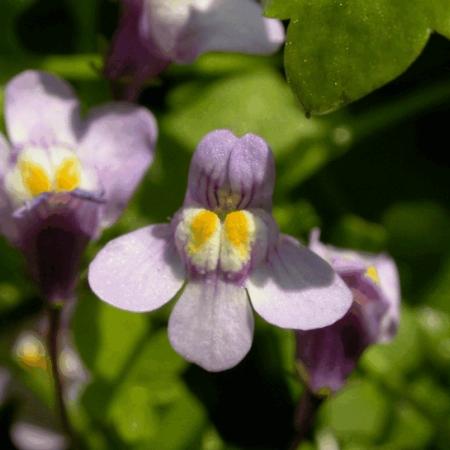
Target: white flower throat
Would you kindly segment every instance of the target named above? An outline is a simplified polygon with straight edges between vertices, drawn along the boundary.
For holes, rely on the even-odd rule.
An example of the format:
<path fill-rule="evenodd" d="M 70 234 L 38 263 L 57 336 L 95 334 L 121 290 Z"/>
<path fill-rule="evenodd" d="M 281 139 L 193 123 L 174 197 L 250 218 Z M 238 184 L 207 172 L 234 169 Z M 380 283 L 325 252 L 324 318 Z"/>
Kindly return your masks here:
<path fill-rule="evenodd" d="M 7 173 L 5 181 L 7 191 L 8 191 L 13 202 L 19 204 L 32 199 L 44 193 L 57 192 L 68 192 L 78 189 L 91 190 L 95 185 L 95 176 L 84 169 L 77 155 L 72 151 L 64 147 L 54 146 L 47 149 L 30 146 L 19 153 L 15 166 Z"/>

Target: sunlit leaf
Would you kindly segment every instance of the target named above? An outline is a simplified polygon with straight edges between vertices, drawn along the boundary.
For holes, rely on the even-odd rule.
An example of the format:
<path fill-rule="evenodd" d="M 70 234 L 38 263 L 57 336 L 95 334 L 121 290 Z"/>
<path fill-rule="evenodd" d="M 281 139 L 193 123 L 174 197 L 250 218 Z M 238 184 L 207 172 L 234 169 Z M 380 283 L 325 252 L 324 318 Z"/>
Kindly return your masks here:
<path fill-rule="evenodd" d="M 268 0 L 267 13 L 271 16 L 290 20 L 285 51 L 285 64 L 287 79 L 308 114 L 320 114 L 332 111 L 362 97 L 400 75 L 419 55 L 424 47 L 433 29 L 450 37 L 450 0 L 396 0 Z"/>

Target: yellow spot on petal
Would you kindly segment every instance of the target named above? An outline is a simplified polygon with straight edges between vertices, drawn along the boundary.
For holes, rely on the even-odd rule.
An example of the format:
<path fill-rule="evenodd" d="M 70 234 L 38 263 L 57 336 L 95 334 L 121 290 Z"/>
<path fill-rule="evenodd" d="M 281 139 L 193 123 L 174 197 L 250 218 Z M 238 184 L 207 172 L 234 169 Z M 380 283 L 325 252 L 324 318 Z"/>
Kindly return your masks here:
<path fill-rule="evenodd" d="M 220 224 L 220 220 L 216 214 L 210 211 L 203 210 L 197 214 L 192 221 L 190 228 L 191 228 L 191 238 L 189 244 L 189 251 L 194 253 L 199 251 L 203 246 L 212 236 Z"/>
<path fill-rule="evenodd" d="M 50 192 L 52 187 L 50 178 L 49 177 L 44 169 L 41 165 L 28 161 L 23 160 L 19 162 L 19 167 L 23 182 L 24 186 L 26 187 L 33 197 L 41 194 L 45 192 Z"/>
<path fill-rule="evenodd" d="M 248 252 L 250 235 L 249 224 L 248 219 L 243 211 L 236 211 L 227 215 L 225 219 L 224 226 L 225 234 L 227 239 L 239 252 L 242 257 L 246 257 Z"/>
<path fill-rule="evenodd" d="M 370 266 L 366 271 L 365 275 L 372 280 L 375 284 L 379 284 L 380 282 L 378 272 L 375 266 Z"/>
<path fill-rule="evenodd" d="M 75 189 L 80 185 L 81 177 L 81 170 L 79 160 L 75 157 L 71 157 L 69 158 L 65 158 L 61 164 L 57 168 L 55 176 L 55 190 L 58 192 L 67 191 L 71 191 Z"/>

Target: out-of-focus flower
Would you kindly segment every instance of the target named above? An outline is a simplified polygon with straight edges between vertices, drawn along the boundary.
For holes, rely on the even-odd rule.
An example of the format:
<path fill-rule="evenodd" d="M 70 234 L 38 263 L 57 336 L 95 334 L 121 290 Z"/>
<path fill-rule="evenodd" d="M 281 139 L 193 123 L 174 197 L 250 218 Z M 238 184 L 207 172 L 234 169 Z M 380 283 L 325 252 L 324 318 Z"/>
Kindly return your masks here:
<path fill-rule="evenodd" d="M 355 367 L 360 356 L 367 347 L 375 343 L 389 341 L 395 335 L 399 319 L 400 289 L 397 269 L 393 260 L 385 254 L 375 255 L 336 248 L 322 244 L 319 240 L 319 230 L 313 230 L 310 241 L 310 248 L 329 262 L 351 290 L 353 295 L 353 305 L 344 317 L 332 325 L 315 330 L 297 332 L 297 358 L 300 371 L 311 390 L 317 393 L 325 393 L 339 390 L 345 383 L 346 379 Z"/>
<path fill-rule="evenodd" d="M 100 252 L 90 266 L 89 279 L 91 287 L 100 298 L 117 307 L 133 311 L 151 311 L 168 302 L 186 283 L 172 312 L 169 323 L 169 335 L 172 346 L 187 359 L 212 372 L 232 368 L 246 355 L 252 344 L 254 321 L 249 299 L 257 313 L 269 322 L 280 327 L 306 330 L 327 326 L 342 317 L 351 305 L 351 292 L 325 261 L 290 237 L 280 234 L 271 213 L 275 171 L 272 152 L 264 140 L 252 133 L 239 138 L 227 130 L 218 130 L 208 134 L 200 143 L 192 159 L 187 190 L 183 206 L 176 214 L 171 223 L 146 227 L 113 240 Z"/>
<path fill-rule="evenodd" d="M 81 388 L 88 381 L 88 375 L 72 345 L 67 328 L 63 327 L 60 332 L 61 349 L 58 356 L 58 368 L 61 374 L 64 385 L 64 393 L 68 400 L 74 400 L 77 396 Z M 15 357 L 19 363 L 25 370 L 41 369 L 50 372 L 49 357 L 44 342 L 40 333 L 32 331 L 24 331 L 18 337 L 15 342 L 13 350 Z"/>
<path fill-rule="evenodd" d="M 68 448 L 68 443 L 62 432 L 58 431 L 54 418 L 47 408 L 33 395 L 29 389 L 21 384 L 17 377 L 11 377 L 8 371 L 0 366 L 0 406 L 3 397 L 14 403 L 14 416 L 10 429 L 3 431 L 5 437 L 8 432 L 10 442 L 3 443 L 7 449 L 13 444 L 15 449 L 20 450 L 64 450 Z M 19 341 L 25 337 L 29 337 L 31 333 L 24 333 L 16 344 L 20 346 Z M 36 369 L 28 366 L 27 369 L 32 370 Z M 32 336 L 37 339 L 35 335 Z"/>
<path fill-rule="evenodd" d="M 98 236 L 102 228 L 111 224 L 116 220 L 152 161 L 157 130 L 154 118 L 147 110 L 125 103 L 112 103 L 92 109 L 85 120 L 81 120 L 78 101 L 69 85 L 50 74 L 34 71 L 27 71 L 17 75 L 5 88 L 5 119 L 9 142 L 0 134 L 0 230 L 12 244 L 23 251 L 32 274 L 46 299 L 56 301 L 72 298 L 81 255 L 89 240 Z"/>
<path fill-rule="evenodd" d="M 19 421 L 14 423 L 11 430 L 11 438 L 15 446 L 20 450 L 64 450 L 68 448 L 68 444 L 65 437 L 60 433 L 50 428 L 46 428 L 26 421 Z"/>
<path fill-rule="evenodd" d="M 123 14 L 106 62 L 105 73 L 107 77 L 114 80 L 126 75 L 132 78 L 131 96 L 135 95 L 145 80 L 160 73 L 170 62 L 191 63 L 201 54 L 212 51 L 249 53 L 250 54 L 268 54 L 276 52 L 284 41 L 284 29 L 280 21 L 262 17 L 262 7 L 253 0 L 123 0 Z"/>

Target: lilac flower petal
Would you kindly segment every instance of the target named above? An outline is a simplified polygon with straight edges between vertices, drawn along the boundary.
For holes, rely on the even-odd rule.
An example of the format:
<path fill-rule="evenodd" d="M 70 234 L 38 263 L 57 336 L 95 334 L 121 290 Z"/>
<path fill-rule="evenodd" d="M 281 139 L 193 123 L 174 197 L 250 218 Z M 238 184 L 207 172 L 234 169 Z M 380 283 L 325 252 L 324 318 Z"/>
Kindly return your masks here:
<path fill-rule="evenodd" d="M 148 78 L 157 75 L 168 65 L 170 61 L 157 52 L 157 46 L 153 43 L 153 39 L 148 30 L 148 23 L 147 18 L 144 12 L 145 5 L 143 0 L 123 0 L 123 11 L 118 28 L 113 38 L 110 50 L 105 65 L 105 74 L 109 79 L 116 80 L 125 76 L 132 76 L 132 81 L 129 90 L 130 94 L 128 99 L 132 100 L 137 96 L 142 85 Z"/>
<path fill-rule="evenodd" d="M 399 274 L 395 262 L 388 256 L 383 254 L 375 258 L 374 264 L 377 270 L 380 282 L 380 287 L 384 295 L 384 298 L 388 305 L 386 316 L 382 323 L 379 341 L 383 342 L 392 339 L 396 333 L 398 325 L 400 313 L 400 304 L 401 298 Z"/>
<path fill-rule="evenodd" d="M 349 274 L 347 275 L 357 274 L 362 275 L 367 270 L 368 264 L 367 260 L 361 257 L 362 253 L 350 250 L 337 249 L 331 246 L 323 244 L 320 240 L 320 230 L 316 228 L 311 231 L 308 248 L 327 261 L 339 275 Z"/>
<path fill-rule="evenodd" d="M 342 317 L 350 308 L 352 301 L 352 296 L 350 291 L 327 263 L 315 254 L 288 236 L 283 236 L 278 245 L 266 264 L 255 268 L 247 283 L 247 287 L 254 309 L 267 321 L 280 327 L 305 330 L 323 327 L 332 324 Z"/>
<path fill-rule="evenodd" d="M 103 221 L 103 226 L 109 225 L 115 221 L 122 211 L 151 163 L 153 159 L 157 134 L 157 125 L 153 116 L 147 109 L 120 102 L 109 104 L 92 109 L 88 117 L 85 132 L 81 139 L 79 151 L 79 156 L 82 162 L 96 170 L 105 192 L 105 205 Z"/>
<path fill-rule="evenodd" d="M 7 84 L 5 92 L 5 121 L 9 137 L 12 143 L 17 146 L 27 143 L 32 143 L 46 146 L 55 143 L 72 147 L 76 142 L 75 134 L 80 128 L 79 103 L 71 87 L 64 81 L 47 73 L 36 71 L 25 71 L 15 77 Z"/>
<path fill-rule="evenodd" d="M 185 277 L 184 268 L 173 244 L 173 236 L 170 225 L 153 225 L 138 230 L 115 239 L 108 243 L 98 254 L 89 267 L 89 283 L 92 290 L 103 300 L 116 307 L 131 311 L 148 311 L 156 309 L 168 302 L 182 286 Z"/>
<path fill-rule="evenodd" d="M 178 62 L 190 62 L 203 53 L 211 51 L 234 52 L 253 54 L 268 54 L 275 53 L 283 43 L 285 38 L 284 28 L 279 20 L 264 18 L 262 8 L 258 3 L 252 0 L 213 0 L 206 9 L 195 5 L 200 2 L 192 2 L 189 17 L 178 36 L 177 44 L 174 50 L 174 60 Z"/>
<path fill-rule="evenodd" d="M 0 135 L 0 178 L 3 178 L 4 175 L 8 166 L 8 161 L 10 153 L 10 148 L 8 142 L 5 137 L 1 132 Z"/>
<path fill-rule="evenodd" d="M 47 428 L 24 421 L 18 421 L 13 426 L 11 432 L 13 444 L 20 450 L 64 450 L 68 448 L 67 440 L 64 436 L 49 428 Z"/>
<path fill-rule="evenodd" d="M 10 154 L 10 150 L 9 145 L 4 136 L 0 132 L 0 232 L 10 240 L 15 240 L 17 233 L 16 227 L 12 218 L 13 207 L 11 203 L 8 195 L 4 187 L 4 177 L 8 167 L 8 162 Z"/>
<path fill-rule="evenodd" d="M 220 371 L 228 369 L 238 364 L 245 356 L 251 347 L 253 335 L 254 324 L 253 315 L 244 288 L 216 279 L 207 281 L 203 280 L 189 282 L 173 310 L 169 322 L 169 335 L 170 341 L 175 350 L 188 360 L 197 364 L 209 371 Z"/>
<path fill-rule="evenodd" d="M 191 162 L 188 185 L 188 190 L 184 205 L 199 204 L 209 209 L 214 209 L 222 207 L 221 203 L 224 193 L 228 195 L 231 202 L 230 209 L 263 208 L 270 211 L 272 204 L 272 196 L 275 178 L 275 171 L 273 155 L 266 142 L 258 136 L 251 134 L 247 134 L 241 138 L 236 137 L 230 130 L 216 130 L 206 135 L 199 144 Z"/>

